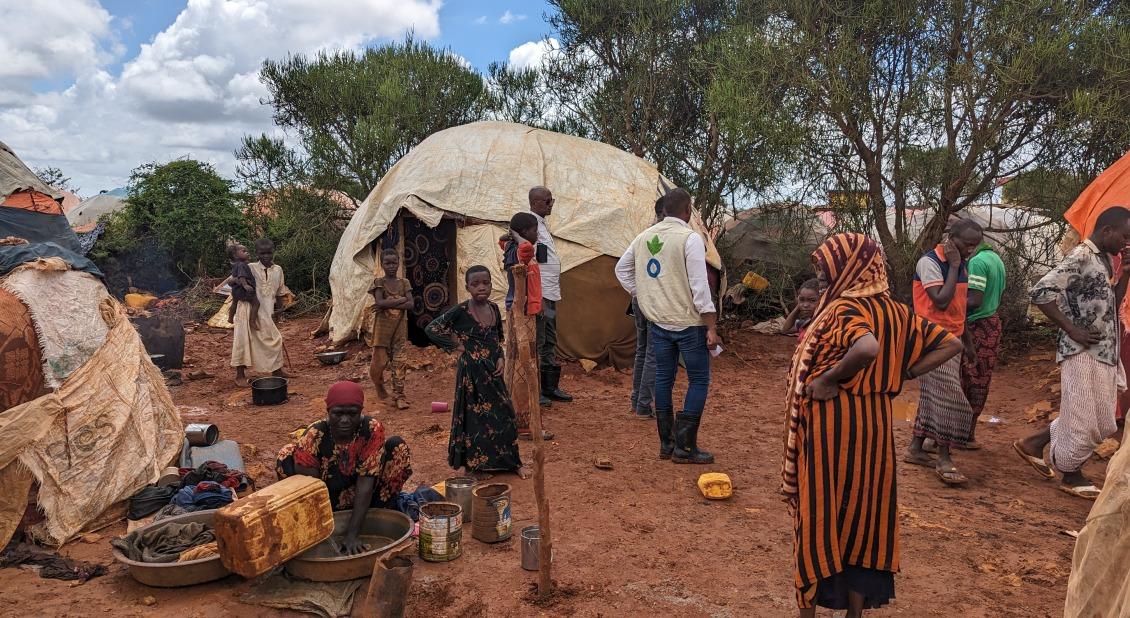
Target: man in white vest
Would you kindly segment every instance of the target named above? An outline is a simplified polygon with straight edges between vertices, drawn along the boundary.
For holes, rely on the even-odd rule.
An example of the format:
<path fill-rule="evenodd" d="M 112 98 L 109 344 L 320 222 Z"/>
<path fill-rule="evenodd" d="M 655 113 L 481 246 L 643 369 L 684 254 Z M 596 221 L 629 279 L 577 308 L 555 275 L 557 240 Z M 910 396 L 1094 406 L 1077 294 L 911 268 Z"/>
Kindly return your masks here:
<path fill-rule="evenodd" d="M 537 346 L 540 363 L 541 385 L 541 406 L 550 405 L 551 401 L 564 402 L 571 402 L 573 397 L 560 389 L 561 367 L 556 357 L 557 337 L 557 323 L 556 319 L 557 303 L 562 298 L 560 287 L 561 263 L 546 219 L 551 215 L 554 201 L 551 191 L 547 187 L 537 186 L 529 190 L 528 197 L 530 210 L 538 221 L 538 245 L 544 246 L 545 260 L 539 259 L 542 287 L 542 311 L 537 317 Z"/>
<path fill-rule="evenodd" d="M 635 297 L 637 305 L 651 324 L 649 343 L 654 349 L 656 362 L 655 385 L 655 410 L 660 441 L 660 458 L 680 463 L 708 464 L 714 461 L 713 455 L 698 448 L 697 436 L 710 382 L 710 351 L 721 343 L 716 331 L 716 313 L 708 281 L 704 239 L 690 228 L 691 195 L 679 187 L 662 197 L 665 218 L 638 235 L 616 265 L 616 275 L 622 286 Z M 685 365 L 689 383 L 682 410 L 675 419 L 672 397 L 673 385 L 680 355 Z"/>

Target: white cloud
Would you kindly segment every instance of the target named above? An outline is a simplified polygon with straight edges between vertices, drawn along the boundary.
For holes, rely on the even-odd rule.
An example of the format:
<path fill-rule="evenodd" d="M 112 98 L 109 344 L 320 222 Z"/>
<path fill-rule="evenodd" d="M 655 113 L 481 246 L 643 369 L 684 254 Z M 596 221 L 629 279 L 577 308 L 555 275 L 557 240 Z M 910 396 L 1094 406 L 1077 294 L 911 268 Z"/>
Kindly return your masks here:
<path fill-rule="evenodd" d="M 483 15 L 473 20 L 473 23 L 477 25 L 484 25 L 487 21 L 487 15 Z"/>
<path fill-rule="evenodd" d="M 22 90 L 30 89 L 28 80 L 64 77 L 70 78 L 109 60 L 122 49 L 111 37 L 111 15 L 94 0 L 54 0 L 47 2 L 24 2 L 9 0 L 0 3 L 0 24 L 4 24 L 0 42 L 0 89 L 16 88 Z"/>
<path fill-rule="evenodd" d="M 504 25 L 513 23 L 513 22 L 525 20 L 528 16 L 524 14 L 516 14 L 512 13 L 508 8 L 504 13 L 499 19 L 499 23 Z"/>
<path fill-rule="evenodd" d="M 123 66 L 119 76 L 110 75 L 105 68 L 115 53 L 114 19 L 92 0 L 59 0 L 20 3 L 0 0 L 0 23 L 6 24 L 0 46 L 0 137 L 31 165 L 59 165 L 87 194 L 124 183 L 131 169 L 150 160 L 165 161 L 187 155 L 212 163 L 225 175 L 234 171 L 233 151 L 244 134 L 278 133 L 261 101 L 267 94 L 257 75 L 263 59 L 327 49 L 356 49 L 377 38 L 398 38 L 412 30 L 423 40 L 439 35 L 438 0 L 191 0 L 177 18 Z M 60 80 L 73 83 L 58 91 L 32 93 L 30 79 Z M 45 32 L 58 33 L 59 44 L 31 44 Z M 19 77 L 26 95 L 12 96 L 11 82 Z M 53 29 L 34 28 L 37 23 L 53 23 Z M 8 47 L 22 52 L 15 63 Z M 22 39 L 9 36 L 13 33 L 31 33 Z"/>
<path fill-rule="evenodd" d="M 510 51 L 508 59 L 509 66 L 516 69 L 535 68 L 541 66 L 547 55 L 557 52 L 560 48 L 559 42 L 554 38 L 548 38 L 543 40 L 526 42 Z"/>

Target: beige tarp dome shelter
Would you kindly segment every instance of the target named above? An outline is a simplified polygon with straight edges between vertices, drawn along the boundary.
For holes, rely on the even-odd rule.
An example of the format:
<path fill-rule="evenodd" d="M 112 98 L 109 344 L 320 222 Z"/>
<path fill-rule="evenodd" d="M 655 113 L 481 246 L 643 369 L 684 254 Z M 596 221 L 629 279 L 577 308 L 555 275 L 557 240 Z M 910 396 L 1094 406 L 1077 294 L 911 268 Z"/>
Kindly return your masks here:
<path fill-rule="evenodd" d="M 67 217 L 71 226 L 77 230 L 83 232 L 88 231 L 94 227 L 102 216 L 118 212 L 126 206 L 124 195 L 116 193 L 104 192 L 84 200 L 75 208 L 67 213 Z"/>
<path fill-rule="evenodd" d="M 451 305 L 466 298 L 462 277 L 468 267 L 479 263 L 491 270 L 494 285 L 492 299 L 502 307 L 506 286 L 498 240 L 513 214 L 528 210 L 528 189 L 542 184 L 552 190 L 556 201 L 549 221 L 562 262 L 562 301 L 558 307 L 559 348 L 563 355 L 626 366 L 634 352 L 634 325 L 624 313 L 629 299 L 614 277 L 614 263 L 637 234 L 653 223 L 655 199 L 672 186 L 650 162 L 605 144 L 512 123 L 477 122 L 434 133 L 396 163 L 357 209 L 339 243 L 330 274 L 333 303 L 328 322 L 331 337 L 336 343 L 359 336 L 371 297 L 367 294 L 375 271 L 377 238 L 401 251 L 405 273 L 417 290 L 416 277 L 432 278 L 417 306 Z M 708 238 L 708 262 L 720 270 L 722 261 Z M 435 252 L 437 243 L 446 244 L 446 257 Z M 696 214 L 693 224 L 703 230 Z M 448 272 L 435 278 L 437 268 Z"/>

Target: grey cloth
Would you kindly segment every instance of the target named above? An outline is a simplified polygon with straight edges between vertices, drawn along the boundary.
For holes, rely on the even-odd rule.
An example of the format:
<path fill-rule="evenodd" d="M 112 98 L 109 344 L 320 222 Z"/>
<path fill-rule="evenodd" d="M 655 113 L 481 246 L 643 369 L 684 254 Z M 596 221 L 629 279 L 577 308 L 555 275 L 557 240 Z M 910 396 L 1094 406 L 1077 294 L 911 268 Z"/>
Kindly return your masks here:
<path fill-rule="evenodd" d="M 121 537 L 111 540 L 111 545 L 120 551 L 128 558 L 135 561 L 150 563 L 165 563 L 176 562 L 183 551 L 193 547 L 214 541 L 216 537 L 210 527 L 198 522 L 185 523 L 187 524 L 172 523 L 147 529 L 140 529 Z"/>
<path fill-rule="evenodd" d="M 648 334 L 650 327 L 650 323 L 639 309 L 636 298 L 631 301 L 636 330 L 636 345 L 631 402 L 632 411 L 637 412 L 641 409 L 650 409 L 654 400 L 654 391 L 656 362 L 654 349 L 649 344 Z"/>
<path fill-rule="evenodd" d="M 281 609 L 287 609 L 312 614 L 326 618 L 333 618 L 350 615 L 355 594 L 366 580 L 361 579 L 338 582 L 313 582 L 290 578 L 280 572 L 275 572 L 240 597 L 240 601 L 248 604 Z"/>

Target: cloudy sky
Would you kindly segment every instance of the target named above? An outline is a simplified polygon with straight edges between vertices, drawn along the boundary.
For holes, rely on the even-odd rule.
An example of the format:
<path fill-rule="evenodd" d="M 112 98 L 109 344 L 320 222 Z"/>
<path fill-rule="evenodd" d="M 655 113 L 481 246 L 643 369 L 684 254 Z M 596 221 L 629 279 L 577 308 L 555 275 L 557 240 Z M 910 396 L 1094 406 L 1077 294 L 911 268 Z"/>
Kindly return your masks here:
<path fill-rule="evenodd" d="M 268 108 L 259 103 L 266 93 L 256 74 L 263 59 L 322 49 L 356 49 L 401 38 L 408 32 L 466 58 L 480 72 L 497 59 L 525 66 L 539 61 L 549 29 L 543 15 L 551 9 L 539 0 L 0 0 L 0 129 L 0 138 L 31 166 L 59 166 L 85 196 L 123 185 L 132 169 L 145 162 L 189 156 L 213 163 L 223 175 L 234 171 L 232 152 L 244 134 L 275 131 Z"/>

